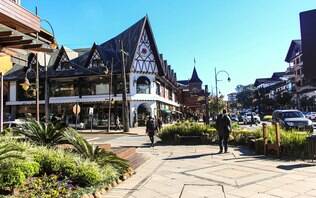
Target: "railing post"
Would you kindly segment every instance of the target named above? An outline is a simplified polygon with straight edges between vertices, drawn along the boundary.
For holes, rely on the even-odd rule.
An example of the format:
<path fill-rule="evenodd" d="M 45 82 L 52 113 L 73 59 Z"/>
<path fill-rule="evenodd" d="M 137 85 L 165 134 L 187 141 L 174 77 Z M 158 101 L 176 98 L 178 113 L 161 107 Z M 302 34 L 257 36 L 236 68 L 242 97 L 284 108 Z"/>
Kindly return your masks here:
<path fill-rule="evenodd" d="M 276 139 L 276 143 L 275 143 L 277 147 L 277 156 L 280 157 L 280 144 L 281 140 L 280 135 L 280 129 L 279 124 L 277 121 L 275 124 Z"/>
<path fill-rule="evenodd" d="M 265 123 L 263 123 L 263 143 L 264 149 L 263 147 L 264 155 L 268 154 L 267 153 L 267 144 L 268 139 L 267 135 L 268 137 L 267 132 L 267 124 Z"/>

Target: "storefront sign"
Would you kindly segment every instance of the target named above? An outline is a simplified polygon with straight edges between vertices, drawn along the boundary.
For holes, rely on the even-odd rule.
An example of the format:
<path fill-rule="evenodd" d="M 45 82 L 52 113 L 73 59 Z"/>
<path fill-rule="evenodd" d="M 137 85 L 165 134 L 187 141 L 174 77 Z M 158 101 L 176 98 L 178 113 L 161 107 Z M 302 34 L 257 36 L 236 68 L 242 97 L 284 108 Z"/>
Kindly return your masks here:
<path fill-rule="evenodd" d="M 92 116 L 94 112 L 94 111 L 93 107 L 90 107 L 89 110 L 89 115 Z"/>

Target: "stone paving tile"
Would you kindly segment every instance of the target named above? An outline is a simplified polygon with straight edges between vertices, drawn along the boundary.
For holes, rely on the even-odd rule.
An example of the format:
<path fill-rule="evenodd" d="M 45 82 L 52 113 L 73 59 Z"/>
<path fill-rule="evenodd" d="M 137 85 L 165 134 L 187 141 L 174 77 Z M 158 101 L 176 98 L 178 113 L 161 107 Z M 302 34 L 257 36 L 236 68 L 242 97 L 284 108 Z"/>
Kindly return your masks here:
<path fill-rule="evenodd" d="M 316 197 L 316 185 L 313 189 L 305 193 L 305 195 L 310 196 Z"/>
<path fill-rule="evenodd" d="M 223 191 L 221 186 L 216 185 L 212 186 L 196 185 L 195 186 L 191 185 L 188 185 L 184 186 L 182 194 L 180 198 L 214 198 L 225 198 L 225 195 Z"/>
<path fill-rule="evenodd" d="M 219 192 L 209 187 L 203 187 L 203 185 L 215 185 L 222 184 L 227 198 L 277 198 L 284 197 L 288 198 L 295 197 L 301 198 L 308 197 L 316 197 L 316 167 L 310 167 L 286 169 L 304 164 L 302 161 L 291 161 L 287 162 L 274 159 L 270 159 L 256 158 L 256 156 L 248 156 L 240 152 L 240 148 L 231 147 L 229 154 L 214 155 L 218 150 L 217 146 L 201 145 L 203 146 L 157 146 L 153 148 L 144 147 L 140 147 L 136 150 L 147 155 L 151 158 L 136 170 L 136 174 L 110 191 L 103 197 L 112 198 L 155 198 L 179 198 L 182 188 L 184 184 L 193 184 L 197 185 L 190 189 L 186 189 L 184 196 L 195 198 L 196 197 L 223 197 L 223 193 Z M 146 136 L 125 136 L 108 141 L 113 145 L 132 145 L 137 146 L 149 141 Z"/>
<path fill-rule="evenodd" d="M 284 190 L 277 188 L 279 189 L 274 189 L 266 192 L 264 193 L 271 195 L 284 198 L 290 198 L 295 197 L 299 195 L 299 193 L 288 191 Z"/>

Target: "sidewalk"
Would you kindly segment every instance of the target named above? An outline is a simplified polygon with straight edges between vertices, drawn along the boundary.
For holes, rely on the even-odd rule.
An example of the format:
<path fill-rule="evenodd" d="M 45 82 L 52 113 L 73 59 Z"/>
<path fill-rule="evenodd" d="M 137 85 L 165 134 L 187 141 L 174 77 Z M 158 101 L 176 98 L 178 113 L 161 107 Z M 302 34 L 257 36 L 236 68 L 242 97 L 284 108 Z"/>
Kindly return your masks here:
<path fill-rule="evenodd" d="M 138 146 L 137 151 L 144 154 L 150 158 L 147 162 L 137 169 L 135 175 L 113 189 L 103 197 L 112 198 L 175 198 L 184 197 L 188 198 L 203 197 L 222 198 L 283 197 L 289 198 L 292 197 L 302 198 L 307 197 L 316 197 L 316 166 L 301 161 L 289 162 L 275 160 L 271 160 L 258 156 L 251 155 L 246 149 L 235 148 L 230 148 L 230 153 L 217 155 L 218 147 L 205 145 L 199 146 L 158 146 L 151 148 L 146 146 L 149 141 L 143 132 L 139 129 L 134 132 L 140 135 L 130 135 L 117 138 L 109 141 L 112 145 L 119 146 Z"/>

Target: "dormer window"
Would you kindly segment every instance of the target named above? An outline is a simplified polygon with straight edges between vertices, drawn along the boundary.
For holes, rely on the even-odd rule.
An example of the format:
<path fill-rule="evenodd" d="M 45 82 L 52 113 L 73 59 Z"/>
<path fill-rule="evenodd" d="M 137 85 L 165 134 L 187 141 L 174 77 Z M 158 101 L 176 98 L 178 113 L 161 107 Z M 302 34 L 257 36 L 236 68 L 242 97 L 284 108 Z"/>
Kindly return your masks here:
<path fill-rule="evenodd" d="M 96 51 L 95 51 L 92 56 L 90 60 L 90 63 L 88 67 L 89 68 L 104 67 L 104 64 L 101 58 L 99 53 Z"/>
<path fill-rule="evenodd" d="M 70 70 L 74 68 L 72 66 L 69 62 L 68 57 L 64 54 L 63 54 L 60 60 L 56 69 L 56 71 L 61 71 Z"/>

